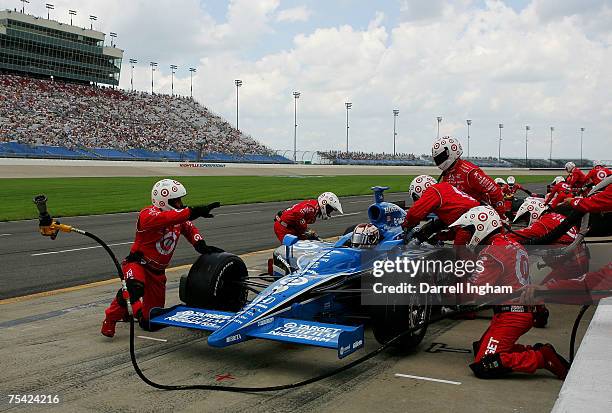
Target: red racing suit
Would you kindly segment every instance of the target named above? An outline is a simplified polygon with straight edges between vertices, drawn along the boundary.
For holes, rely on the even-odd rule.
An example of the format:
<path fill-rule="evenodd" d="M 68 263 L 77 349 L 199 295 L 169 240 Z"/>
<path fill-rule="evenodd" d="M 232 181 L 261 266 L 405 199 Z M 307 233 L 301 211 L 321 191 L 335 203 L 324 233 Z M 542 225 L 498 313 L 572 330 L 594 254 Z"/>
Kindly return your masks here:
<path fill-rule="evenodd" d="M 558 204 L 562 203 L 565 199 L 573 196 L 570 185 L 566 182 L 559 182 L 553 186 L 550 192 L 546 195 L 545 200 L 545 204 L 550 206 L 554 209 Z"/>
<path fill-rule="evenodd" d="M 533 373 L 539 368 L 544 368 L 544 359 L 541 353 L 530 346 L 521 345 L 516 343 L 519 337 L 531 329 L 533 325 L 532 307 L 528 306 L 514 305 L 510 301 L 500 305 L 494 306 L 494 315 L 488 328 L 479 341 L 478 350 L 475 356 L 475 365 L 485 356 L 499 353 L 501 362 L 504 368 L 519 372 Z M 482 271 L 476 272 L 469 280 L 473 285 L 503 285 L 512 286 L 515 292 L 529 282 L 529 266 L 527 252 L 520 244 L 503 234 L 496 234 L 491 237 L 490 244 L 477 256 L 483 265 Z"/>
<path fill-rule="evenodd" d="M 603 166 L 596 166 L 585 176 L 585 182 L 587 183 L 591 182 L 595 185 L 599 184 L 603 179 L 612 174 L 611 170 Z"/>
<path fill-rule="evenodd" d="M 435 213 L 442 222 L 448 226 L 454 222 L 462 215 L 470 209 L 480 205 L 475 199 L 446 182 L 441 182 L 433 185 L 426 189 L 421 196 L 412 206 L 408 211 L 404 221 L 402 227 L 409 229 L 414 227 L 430 213 Z M 454 234 L 454 241 L 455 245 L 466 245 L 471 238 L 471 233 L 463 228 L 458 228 Z"/>
<path fill-rule="evenodd" d="M 281 243 L 285 235 L 289 234 L 297 236 L 301 238 L 308 228 L 308 225 L 316 222 L 316 218 L 320 213 L 320 207 L 317 199 L 313 199 L 300 202 L 278 213 L 275 219 L 274 232 Z"/>
<path fill-rule="evenodd" d="M 505 213 L 505 209 L 503 199 L 503 195 L 499 186 L 486 174 L 477 166 L 470 162 L 460 159 L 458 159 L 451 167 L 442 173 L 442 182 L 446 182 L 454 186 L 461 191 L 471 196 L 477 200 L 492 206 L 503 217 Z"/>
<path fill-rule="evenodd" d="M 587 181 L 586 176 L 578 167 L 574 167 L 570 173 L 568 175 L 565 182 L 571 186 L 569 187 L 576 188 L 582 188 Z"/>
<path fill-rule="evenodd" d="M 506 184 L 501 187 L 501 190 L 504 198 L 504 202 L 505 208 L 507 212 L 512 210 L 512 203 L 516 193 L 520 190 L 524 192 L 530 196 L 533 196 L 532 192 L 524 188 L 522 185 L 515 183 L 514 185 L 510 185 Z"/>
<path fill-rule="evenodd" d="M 573 208 L 581 212 L 593 212 L 597 213 L 604 212 L 612 212 L 612 184 L 609 184 L 604 190 L 586 198 L 575 198 L 569 203 Z"/>
<path fill-rule="evenodd" d="M 137 223 L 135 240 L 130 250 L 130 257 L 138 257 L 133 259 L 127 259 L 122 262 L 122 269 L 127 282 L 131 278 L 145 286 L 142 298 L 141 318 L 148 320 L 150 310 L 155 307 L 165 307 L 165 285 L 166 281 L 165 270 L 171 259 L 177 244 L 179 236 L 182 234 L 192 245 L 203 238 L 196 227 L 189 221 L 190 209 L 163 211 L 153 206 L 149 206 L 140 211 Z M 125 300 L 121 299 L 121 289 L 117 296 L 105 311 L 107 320 L 116 322 L 127 316 L 128 312 Z M 135 313 L 138 305 L 134 305 Z"/>
<path fill-rule="evenodd" d="M 550 290 L 567 290 L 584 291 L 584 295 L 569 295 L 563 298 L 562 302 L 569 304 L 589 304 L 597 301 L 602 298 L 612 295 L 612 261 L 598 270 L 593 272 L 586 273 L 579 277 L 563 280 L 550 280 L 544 285 Z"/>
<path fill-rule="evenodd" d="M 545 283 L 552 279 L 567 279 L 575 277 L 586 272 L 588 268 L 588 255 L 583 245 L 578 245 L 572 252 L 571 256 L 555 259 L 544 260 L 551 269 L 551 271 L 541 283 Z M 565 216 L 554 212 L 549 213 L 545 213 L 528 227 L 517 230 L 507 235 L 520 243 L 523 238 L 539 238 L 547 234 L 559 225 L 565 220 Z M 554 242 L 555 245 L 568 245 L 572 243 L 577 235 L 577 228 L 574 226 Z"/>

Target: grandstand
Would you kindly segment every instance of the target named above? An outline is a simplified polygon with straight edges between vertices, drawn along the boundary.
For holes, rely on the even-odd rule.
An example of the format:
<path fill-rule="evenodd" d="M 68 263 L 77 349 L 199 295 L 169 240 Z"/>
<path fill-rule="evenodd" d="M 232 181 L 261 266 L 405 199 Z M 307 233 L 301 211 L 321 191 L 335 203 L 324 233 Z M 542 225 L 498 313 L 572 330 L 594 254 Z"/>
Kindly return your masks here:
<path fill-rule="evenodd" d="M 275 154 L 269 149 L 234 128 L 225 120 L 191 98 L 139 92 L 130 92 L 116 89 L 6 73 L 0 73 L 0 156 L 83 159 L 144 160 L 292 163 L 286 158 Z"/>

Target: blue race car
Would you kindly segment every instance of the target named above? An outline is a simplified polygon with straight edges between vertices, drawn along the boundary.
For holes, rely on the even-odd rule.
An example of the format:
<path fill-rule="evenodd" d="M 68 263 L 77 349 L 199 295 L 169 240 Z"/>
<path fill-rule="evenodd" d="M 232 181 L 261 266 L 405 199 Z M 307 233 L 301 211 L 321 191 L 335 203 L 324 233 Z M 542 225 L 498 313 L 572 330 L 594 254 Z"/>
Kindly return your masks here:
<path fill-rule="evenodd" d="M 364 294 L 372 293 L 362 286 L 363 277 L 371 276 L 374 260 L 403 256 L 416 259 L 436 253 L 439 249 L 423 246 L 406 246 L 401 225 L 407 213 L 398 205 L 384 201 L 383 192 L 389 187 L 373 187 L 375 201 L 368 209 L 369 221 L 379 229 L 381 240 L 375 247 L 366 250 L 352 247 L 350 231 L 335 242 L 301 241 L 288 234 L 273 254 L 274 272 L 254 277 L 249 276 L 245 264 L 239 257 L 225 252 L 201 256 L 191 269 L 188 275 L 181 278 L 179 297 L 186 304 L 164 309 L 154 309 L 151 315 L 151 323 L 163 326 L 174 326 L 211 331 L 207 344 L 216 347 L 224 347 L 256 338 L 303 344 L 335 349 L 340 359 L 364 346 L 364 322 L 370 322 L 376 340 L 383 344 L 411 327 L 423 324 L 421 328 L 406 335 L 396 344 L 403 349 L 411 349 L 418 345 L 424 337 L 431 312 L 431 302 L 423 302 L 423 296 L 399 300 L 387 296 L 375 305 L 362 305 Z M 249 290 L 257 295 L 247 301 Z"/>

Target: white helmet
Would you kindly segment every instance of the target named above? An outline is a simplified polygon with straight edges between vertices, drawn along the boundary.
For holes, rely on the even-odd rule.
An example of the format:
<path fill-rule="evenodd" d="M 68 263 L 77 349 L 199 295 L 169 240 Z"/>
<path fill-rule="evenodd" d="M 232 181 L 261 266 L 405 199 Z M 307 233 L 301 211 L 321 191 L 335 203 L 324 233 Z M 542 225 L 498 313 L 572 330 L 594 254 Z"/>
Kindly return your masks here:
<path fill-rule="evenodd" d="M 498 213 L 490 206 L 479 206 L 471 208 L 448 227 L 453 227 L 457 226 L 462 227 L 474 226 L 474 233 L 467 246 L 471 250 L 490 234 L 496 230 L 502 227 L 502 221 Z"/>
<path fill-rule="evenodd" d="M 546 208 L 546 205 L 542 199 L 533 197 L 527 197 L 516 213 L 513 223 L 516 222 L 524 213 L 529 213 L 529 225 L 531 225 L 534 221 L 538 219 Z"/>
<path fill-rule="evenodd" d="M 551 184 L 553 186 L 561 182 L 564 182 L 565 180 L 565 178 L 561 176 L 556 176 L 553 180 Z"/>
<path fill-rule="evenodd" d="M 351 246 L 355 248 L 372 248 L 377 245 L 380 239 L 380 232 L 378 228 L 374 225 L 370 223 L 358 224 L 353 231 L 351 238 Z"/>
<path fill-rule="evenodd" d="M 503 178 L 499 177 L 497 178 L 495 178 L 494 181 L 497 185 L 501 186 L 506 184 L 506 182 Z"/>
<path fill-rule="evenodd" d="M 321 212 L 321 216 L 324 220 L 329 218 L 331 212 L 336 211 L 343 215 L 342 207 L 339 199 L 334 193 L 330 192 L 323 192 L 318 198 L 318 202 Z"/>
<path fill-rule="evenodd" d="M 565 170 L 568 172 L 572 172 L 572 170 L 577 166 L 572 162 L 570 161 L 565 164 Z"/>
<path fill-rule="evenodd" d="M 593 167 L 602 166 L 604 166 L 603 162 L 600 160 L 594 160 L 593 163 Z"/>
<path fill-rule="evenodd" d="M 437 139 L 432 146 L 432 156 L 436 165 L 443 171 L 447 170 L 455 161 L 461 157 L 462 153 L 462 147 L 459 140 L 445 135 L 444 137 Z"/>
<path fill-rule="evenodd" d="M 163 179 L 154 184 L 151 192 L 152 204 L 156 207 L 164 211 L 176 210 L 173 206 L 170 205 L 169 200 L 184 197 L 187 193 L 185 187 L 180 182 L 170 179 Z"/>
<path fill-rule="evenodd" d="M 516 181 L 514 176 L 508 176 L 507 180 L 507 184 L 510 186 L 513 186 L 514 185 Z"/>
<path fill-rule="evenodd" d="M 432 177 L 428 175 L 420 175 L 415 177 L 410 184 L 409 189 L 409 194 L 411 198 L 415 201 L 420 198 L 423 192 L 428 188 L 438 182 Z"/>

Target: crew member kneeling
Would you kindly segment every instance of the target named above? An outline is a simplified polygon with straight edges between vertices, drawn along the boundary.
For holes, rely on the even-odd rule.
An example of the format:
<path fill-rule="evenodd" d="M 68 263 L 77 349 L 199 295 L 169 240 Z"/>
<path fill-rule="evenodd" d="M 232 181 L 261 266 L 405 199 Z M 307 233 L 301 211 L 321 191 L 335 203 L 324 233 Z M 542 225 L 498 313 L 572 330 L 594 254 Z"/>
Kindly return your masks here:
<path fill-rule="evenodd" d="M 560 379 L 566 378 L 569 365 L 554 349 L 551 344 L 537 344 L 533 346 L 526 346 L 515 342 L 533 326 L 532 308 L 508 301 L 494 307 L 494 316 L 487 330 L 478 342 L 473 343 L 475 359 L 470 367 L 478 378 L 496 378 L 513 371 L 517 372 L 534 373 L 537 369 L 544 368 L 552 372 Z M 480 206 L 471 209 L 451 225 L 465 228 L 473 232 L 468 248 L 474 248 L 478 245 L 486 245 L 479 253 L 477 258 L 482 264 L 482 270 L 473 274 L 468 282 L 474 285 L 497 285 L 512 286 L 515 291 L 528 284 L 530 279 L 527 252 L 522 246 L 502 233 L 501 217 L 491 206 Z"/>
<path fill-rule="evenodd" d="M 220 206 L 219 202 L 203 206 L 187 207 L 183 206 L 182 197 L 188 193 L 180 182 L 169 179 L 163 179 L 155 184 L 152 189 L 152 206 L 141 209 L 136 226 L 136 235 L 129 254 L 122 263 L 122 267 L 134 314 L 142 328 L 149 330 L 149 311 L 155 307 L 165 307 L 165 285 L 166 281 L 165 270 L 173 255 L 178 239 L 181 234 L 192 244 L 197 252 L 203 254 L 222 251 L 206 244 L 203 237 L 191 221 L 199 217 L 212 218 L 211 210 Z M 105 318 L 100 333 L 108 337 L 114 337 L 116 323 L 128 316 L 127 303 L 120 288 L 115 298 L 105 312 Z"/>

